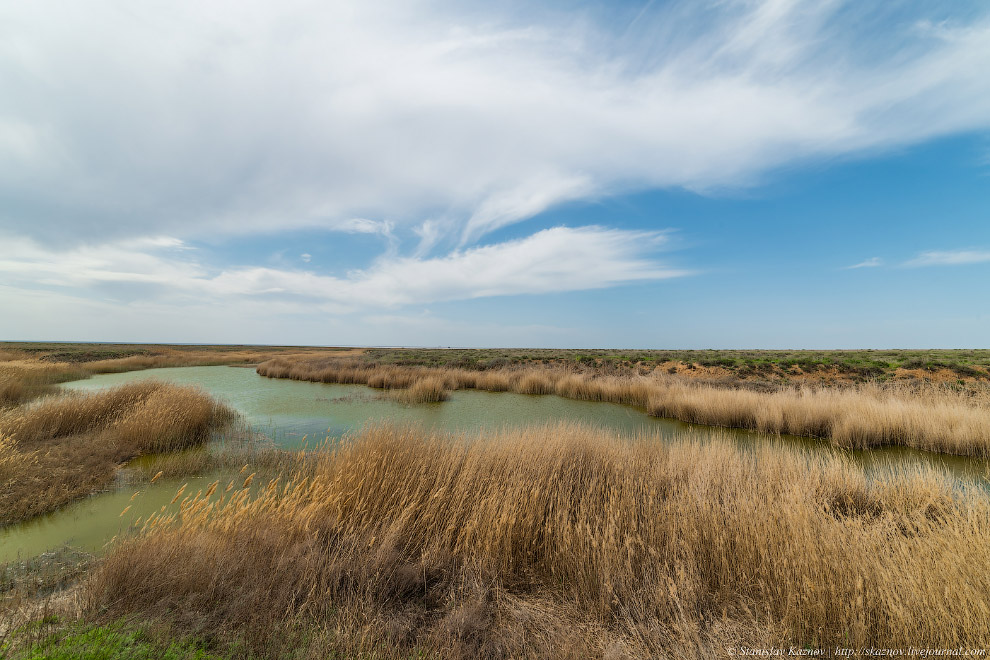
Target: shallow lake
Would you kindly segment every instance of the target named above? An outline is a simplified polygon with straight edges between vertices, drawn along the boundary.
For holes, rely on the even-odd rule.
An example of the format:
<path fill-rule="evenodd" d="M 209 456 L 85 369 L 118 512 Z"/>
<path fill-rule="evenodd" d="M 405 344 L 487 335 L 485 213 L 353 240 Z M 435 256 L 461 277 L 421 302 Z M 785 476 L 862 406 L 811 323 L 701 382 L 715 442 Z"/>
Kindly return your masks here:
<path fill-rule="evenodd" d="M 381 392 L 362 385 L 336 385 L 264 378 L 249 368 L 214 366 L 171 368 L 103 375 L 63 385 L 66 390 L 90 391 L 151 378 L 198 386 L 236 409 L 253 430 L 270 435 L 279 446 L 292 449 L 315 444 L 329 435 L 332 439 L 376 421 L 420 425 L 441 430 L 461 431 L 555 423 L 565 421 L 609 428 L 626 435 L 649 434 L 660 442 L 693 429 L 697 433 L 726 437 L 745 447 L 764 441 L 766 436 L 746 431 L 707 428 L 649 416 L 636 407 L 565 399 L 560 397 L 485 392 L 470 390 L 453 392 L 449 401 L 437 404 L 403 404 L 383 397 Z M 187 492 L 204 488 L 216 474 L 135 486 L 121 485 L 117 490 L 99 494 L 52 513 L 0 530 L 0 563 L 32 556 L 67 544 L 91 552 L 99 552 L 112 537 L 127 530 L 136 518 L 147 516 L 169 502 L 182 484 L 188 482 Z M 866 452 L 849 452 L 850 456 L 867 470 L 883 469 L 889 465 L 925 464 L 943 467 L 964 480 L 986 481 L 988 461 L 936 455 L 904 448 L 885 448 Z M 828 448 L 825 442 L 785 436 L 777 441 L 817 450 Z"/>

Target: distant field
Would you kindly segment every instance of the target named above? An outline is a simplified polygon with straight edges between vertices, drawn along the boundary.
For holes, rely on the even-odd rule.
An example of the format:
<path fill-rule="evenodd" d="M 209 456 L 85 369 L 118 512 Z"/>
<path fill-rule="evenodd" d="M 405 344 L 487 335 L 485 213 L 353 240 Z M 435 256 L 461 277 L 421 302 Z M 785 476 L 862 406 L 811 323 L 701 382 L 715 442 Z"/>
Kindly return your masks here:
<path fill-rule="evenodd" d="M 696 371 L 701 375 L 771 380 L 808 377 L 860 380 L 893 378 L 897 376 L 914 377 L 950 376 L 960 379 L 990 379 L 990 349 L 932 350 L 846 350 L 824 351 L 784 350 L 615 350 L 593 349 L 370 349 L 364 352 L 365 359 L 383 364 L 410 366 L 450 366 L 472 369 L 485 369 L 524 363 L 540 363 L 573 364 L 606 369 L 655 369 L 661 366 L 677 373 Z"/>
<path fill-rule="evenodd" d="M 26 342 L 0 342 L 0 354 L 5 352 L 20 353 L 25 357 L 53 363 L 58 362 L 77 363 L 140 357 L 156 357 L 167 356 L 184 357 L 194 360 L 214 355 L 219 359 L 235 359 L 262 355 L 271 356 L 280 354 L 318 351 L 341 352 L 352 350 L 347 348 L 325 347 L 318 348 L 285 346 L 231 345 L 136 344 L 100 343 Z"/>
<path fill-rule="evenodd" d="M 526 363 L 553 363 L 618 368 L 647 367 L 653 369 L 660 365 L 682 365 L 682 370 L 701 369 L 718 369 L 742 378 L 767 377 L 785 378 L 805 374 L 837 374 L 853 378 L 882 378 L 894 376 L 898 371 L 948 372 L 964 379 L 990 379 L 990 349 L 798 350 L 693 350 L 533 349 L 395 348 L 366 348 L 241 345 L 193 345 L 28 342 L 0 342 L 0 351 L 18 351 L 41 361 L 75 363 L 168 355 L 202 358 L 213 353 L 218 359 L 305 353 L 360 354 L 372 362 L 405 366 L 450 366 L 473 369 L 487 369 Z"/>
<path fill-rule="evenodd" d="M 912 379 L 943 381 L 990 381 L 990 349 L 951 349 L 841 350 L 683 350 L 387 348 L 320 347 L 241 345 L 195 345 L 21 342 L 0 342 L 0 359 L 24 358 L 47 363 L 86 364 L 89 371 L 127 370 L 157 366 L 187 366 L 195 364 L 250 364 L 281 356 L 360 356 L 363 360 L 380 365 L 446 367 L 479 370 L 538 364 L 561 366 L 608 373 L 662 371 L 696 379 L 778 383 L 812 381 L 820 383 L 861 382 L 869 380 Z"/>

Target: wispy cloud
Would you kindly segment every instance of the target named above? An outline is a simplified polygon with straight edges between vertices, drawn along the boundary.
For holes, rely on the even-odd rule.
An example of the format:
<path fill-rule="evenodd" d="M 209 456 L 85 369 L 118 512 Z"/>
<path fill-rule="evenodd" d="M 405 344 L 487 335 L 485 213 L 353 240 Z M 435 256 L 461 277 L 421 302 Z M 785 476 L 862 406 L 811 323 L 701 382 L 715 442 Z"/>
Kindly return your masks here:
<path fill-rule="evenodd" d="M 871 268 L 883 266 L 884 264 L 883 260 L 879 257 L 872 257 L 856 264 L 845 267 L 847 269 Z"/>
<path fill-rule="evenodd" d="M 650 4 L 617 27 L 587 11 L 522 13 L 514 5 L 391 0 L 376 3 L 247 0 L 238 4 L 235 18 L 226 3 L 138 3 L 121 12 L 115 0 L 71 4 L 42 0 L 0 7 L 0 192 L 4 201 L 0 227 L 52 241 L 166 234 L 189 238 L 305 227 L 386 234 L 385 220 L 408 232 L 439 213 L 447 217 L 444 240 L 469 246 L 487 233 L 563 202 L 658 186 L 703 190 L 750 184 L 775 167 L 808 159 L 861 153 L 990 126 L 990 21 L 985 10 L 946 20 L 918 5 L 808 0 Z"/>
<path fill-rule="evenodd" d="M 936 251 L 927 251 L 908 261 L 904 265 L 908 267 L 942 266 L 965 265 L 990 262 L 990 250 L 968 249 L 960 249 L 958 250 Z"/>
<path fill-rule="evenodd" d="M 386 221 L 378 221 L 361 218 L 350 218 L 333 224 L 327 228 L 347 233 L 370 234 L 378 234 L 387 237 L 391 237 L 394 226 L 393 223 Z"/>
<path fill-rule="evenodd" d="M 523 239 L 451 252 L 447 256 L 428 259 L 405 257 L 377 261 L 371 268 L 349 272 L 346 277 L 325 276 L 310 272 L 255 268 L 231 269 L 198 284 L 219 295 L 290 294 L 322 299 L 353 307 L 389 307 L 507 295 L 554 293 L 604 288 L 639 281 L 651 281 L 687 276 L 690 271 L 662 266 L 648 256 L 664 243 L 666 237 L 661 233 L 626 231 L 593 227 L 571 228 L 559 227 L 542 231 Z"/>
<path fill-rule="evenodd" d="M 592 226 L 575 228 L 557 227 L 517 240 L 456 251 L 440 258 L 407 257 L 377 260 L 371 267 L 337 277 L 306 270 L 247 266 L 214 270 L 191 259 L 183 244 L 166 241 L 143 241 L 143 249 L 135 249 L 129 242 L 57 251 L 21 238 L 0 243 L 0 285 L 27 287 L 56 287 L 86 291 L 98 286 L 105 295 L 113 295 L 115 285 L 143 285 L 142 298 L 211 297 L 223 299 L 277 296 L 289 300 L 308 300 L 333 304 L 336 311 L 381 308 L 496 296 L 550 293 L 604 288 L 635 282 L 660 280 L 690 275 L 687 270 L 664 266 L 654 256 L 667 240 L 663 233 L 619 230 Z"/>
<path fill-rule="evenodd" d="M 181 240 L 170 237 L 155 237 L 125 240 L 101 245 L 85 245 L 63 250 L 46 247 L 32 240 L 14 237 L 0 238 L 0 284 L 29 286 L 82 287 L 114 283 L 135 283 L 168 287 L 177 286 L 206 277 L 209 271 L 196 260 L 194 252 Z"/>

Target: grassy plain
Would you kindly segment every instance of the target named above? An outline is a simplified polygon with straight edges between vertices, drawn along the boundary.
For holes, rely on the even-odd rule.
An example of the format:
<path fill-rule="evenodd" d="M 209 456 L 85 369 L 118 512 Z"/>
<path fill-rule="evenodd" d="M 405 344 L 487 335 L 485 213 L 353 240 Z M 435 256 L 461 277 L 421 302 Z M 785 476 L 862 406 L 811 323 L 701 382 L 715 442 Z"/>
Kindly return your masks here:
<path fill-rule="evenodd" d="M 480 370 L 513 366 L 551 365 L 613 374 L 631 372 L 662 371 L 693 379 L 754 384 L 814 381 L 835 384 L 871 380 L 910 379 L 966 382 L 990 380 L 990 350 L 910 350 L 906 349 L 886 350 L 635 350 L 571 349 L 401 349 L 374 348 L 363 352 L 364 359 L 380 365 L 446 367 Z"/>

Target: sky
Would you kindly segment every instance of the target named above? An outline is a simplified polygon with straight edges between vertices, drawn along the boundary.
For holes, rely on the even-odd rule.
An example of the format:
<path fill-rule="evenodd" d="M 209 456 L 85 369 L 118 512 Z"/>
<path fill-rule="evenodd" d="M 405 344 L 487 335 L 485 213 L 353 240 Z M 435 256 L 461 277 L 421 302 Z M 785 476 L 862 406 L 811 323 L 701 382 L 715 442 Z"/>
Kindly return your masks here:
<path fill-rule="evenodd" d="M 59 2 L 0 4 L 0 340 L 31 340 L 332 345 L 656 348 L 988 348 L 990 340 L 990 3 L 975 1 L 738 0 L 545 2 L 416 0 Z"/>

